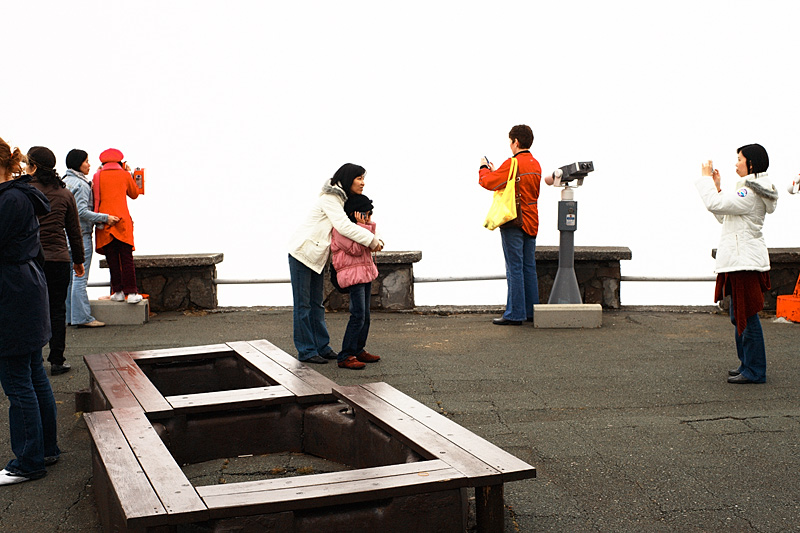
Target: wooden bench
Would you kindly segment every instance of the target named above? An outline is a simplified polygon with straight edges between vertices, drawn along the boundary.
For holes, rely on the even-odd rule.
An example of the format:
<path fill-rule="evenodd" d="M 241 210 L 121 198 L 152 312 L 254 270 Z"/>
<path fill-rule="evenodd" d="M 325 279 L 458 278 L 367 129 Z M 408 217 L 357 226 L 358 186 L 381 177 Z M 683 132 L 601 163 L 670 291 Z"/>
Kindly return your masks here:
<path fill-rule="evenodd" d="M 410 446 L 426 458 L 442 460 L 463 475 L 469 486 L 476 488 L 476 512 L 479 531 L 504 531 L 503 483 L 535 477 L 535 468 L 385 383 L 373 383 L 356 386 L 334 388 L 334 394 L 344 402 L 366 414 L 372 421 Z"/>
<path fill-rule="evenodd" d="M 208 510 L 149 422 L 140 408 L 127 409 L 115 409 L 84 414 L 93 444 L 93 480 L 95 496 L 102 523 L 106 531 L 115 531 L 120 523 L 127 529 L 138 530 L 165 525 L 201 521 L 207 518 Z"/>
<path fill-rule="evenodd" d="M 162 418 L 174 416 L 177 412 L 222 409 L 295 401 L 301 403 L 310 403 L 335 400 L 331 391 L 336 384 L 265 340 L 222 344 L 131 352 L 117 352 L 84 356 L 84 361 L 90 372 L 90 385 L 92 409 L 97 410 L 116 408 L 140 407 L 150 418 Z M 228 357 L 232 355 L 241 359 L 248 367 L 276 385 L 264 387 L 218 391 L 196 394 L 163 395 L 147 377 L 139 364 L 172 363 L 201 358 Z"/>

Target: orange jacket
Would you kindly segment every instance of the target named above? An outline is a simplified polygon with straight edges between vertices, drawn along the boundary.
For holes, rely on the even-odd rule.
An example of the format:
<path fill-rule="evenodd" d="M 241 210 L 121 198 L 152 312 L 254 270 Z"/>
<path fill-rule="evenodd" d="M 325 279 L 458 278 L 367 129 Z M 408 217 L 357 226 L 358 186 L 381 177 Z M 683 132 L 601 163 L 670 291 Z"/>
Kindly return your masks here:
<path fill-rule="evenodd" d="M 515 185 L 521 193 L 522 229 L 527 234 L 535 237 L 538 233 L 539 222 L 538 211 L 538 199 L 540 191 L 541 168 L 539 163 L 528 150 L 524 150 L 517 153 L 515 157 L 518 161 L 518 180 Z M 492 191 L 505 189 L 511 162 L 509 158 L 498 168 L 493 172 L 486 168 L 479 169 L 479 184 L 484 188 Z"/>
<path fill-rule="evenodd" d="M 134 246 L 133 228 L 133 221 L 128 210 L 126 196 L 135 199 L 139 194 L 136 184 L 130 173 L 122 169 L 119 164 L 105 164 L 102 169 L 95 174 L 93 181 L 93 190 L 95 207 L 94 211 L 119 217 L 120 221 L 112 226 L 96 226 L 96 249 L 99 253 L 103 247 L 111 242 L 112 237 L 118 240 Z"/>

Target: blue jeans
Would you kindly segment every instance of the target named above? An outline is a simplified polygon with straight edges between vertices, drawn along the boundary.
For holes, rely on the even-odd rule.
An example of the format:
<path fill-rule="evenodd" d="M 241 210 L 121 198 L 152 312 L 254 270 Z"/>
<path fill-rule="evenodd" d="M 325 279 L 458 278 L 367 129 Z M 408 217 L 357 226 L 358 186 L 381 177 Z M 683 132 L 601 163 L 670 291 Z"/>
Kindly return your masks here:
<path fill-rule="evenodd" d="M 364 350 L 369 332 L 370 324 L 370 312 L 371 282 L 349 286 L 349 294 L 350 302 L 349 306 L 350 314 L 350 318 L 347 325 L 342 344 L 342 348 L 339 354 L 338 360 L 343 361 L 351 356 L 356 356 Z"/>
<path fill-rule="evenodd" d="M 525 233 L 520 228 L 512 227 L 506 228 L 501 226 L 500 231 L 506 267 L 507 291 L 507 298 L 506 309 L 502 317 L 508 320 L 522 321 L 533 317 L 534 305 L 539 303 L 538 280 L 535 259 L 536 238 Z"/>
<path fill-rule="evenodd" d="M 315 272 L 289 254 L 289 263 L 291 283 L 293 295 L 293 337 L 299 360 L 304 361 L 316 355 L 325 355 L 333 352 L 329 345 L 330 340 L 325 321 L 325 311 L 323 305 L 323 275 Z"/>
<path fill-rule="evenodd" d="M 68 324 L 77 325 L 85 324 L 96 320 L 91 314 L 91 310 L 87 290 L 87 286 L 92 257 L 92 251 L 93 245 L 91 232 L 82 234 L 85 257 L 84 266 L 85 272 L 83 277 L 77 277 L 73 270 L 67 293 L 66 304 L 66 320 Z"/>
<path fill-rule="evenodd" d="M 38 349 L 30 353 L 8 357 L 0 357 L 0 380 L 2 387 L 10 402 L 9 414 L 10 441 L 12 450 L 16 457 L 9 462 L 5 469 L 32 479 L 43 477 L 46 473 L 44 461 L 45 457 L 56 457 L 60 455 L 57 443 L 57 409 L 53 393 L 43 365 L 42 350 Z"/>
<path fill-rule="evenodd" d="M 766 382 L 766 359 L 764 337 L 758 314 L 755 314 L 747 318 L 746 326 L 741 336 L 739 334 L 736 325 L 734 314 L 734 306 L 731 299 L 730 313 L 731 321 L 734 325 L 737 354 L 740 361 L 739 373 L 752 382 L 761 383 Z"/>

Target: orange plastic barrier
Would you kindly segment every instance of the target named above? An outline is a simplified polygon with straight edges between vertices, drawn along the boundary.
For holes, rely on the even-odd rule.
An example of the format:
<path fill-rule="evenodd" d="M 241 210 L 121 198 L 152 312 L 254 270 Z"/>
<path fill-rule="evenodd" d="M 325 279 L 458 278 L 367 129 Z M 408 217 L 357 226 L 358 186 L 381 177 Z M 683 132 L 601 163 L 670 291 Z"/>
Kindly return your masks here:
<path fill-rule="evenodd" d="M 781 295 L 777 297 L 776 315 L 779 317 L 783 317 L 793 322 L 800 322 L 800 276 L 798 279 L 793 295 Z"/>

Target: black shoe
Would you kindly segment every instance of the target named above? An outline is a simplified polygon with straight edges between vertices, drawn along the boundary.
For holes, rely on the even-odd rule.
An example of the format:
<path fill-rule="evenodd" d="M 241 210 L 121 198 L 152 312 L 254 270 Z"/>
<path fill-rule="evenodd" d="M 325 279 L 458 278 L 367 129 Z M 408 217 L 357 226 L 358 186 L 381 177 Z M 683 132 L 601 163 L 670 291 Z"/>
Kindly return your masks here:
<path fill-rule="evenodd" d="M 51 376 L 63 374 L 69 372 L 71 369 L 71 364 L 65 362 L 61 364 L 51 364 Z"/>
<path fill-rule="evenodd" d="M 739 384 L 746 384 L 755 383 L 744 376 L 742 374 L 738 374 L 734 376 L 732 376 L 727 379 L 728 383 Z"/>
<path fill-rule="evenodd" d="M 45 462 L 45 466 L 51 466 L 55 464 L 59 461 L 60 457 L 61 456 L 47 456 L 49 457 L 45 457 L 44 462 Z"/>
<path fill-rule="evenodd" d="M 522 321 L 507 320 L 507 319 L 500 317 L 502 318 L 497 318 L 493 319 L 492 323 L 496 325 L 511 325 L 518 326 L 522 324 Z"/>
<path fill-rule="evenodd" d="M 324 359 L 331 360 L 336 360 L 338 359 L 338 355 L 335 351 L 331 351 L 329 352 L 321 355 Z"/>
<path fill-rule="evenodd" d="M 321 364 L 327 364 L 328 360 L 318 355 L 315 355 L 308 359 L 300 361 L 304 363 Z"/>
<path fill-rule="evenodd" d="M 736 376 L 740 375 L 740 371 L 737 369 L 733 369 L 728 371 L 728 375 L 731 376 Z"/>
<path fill-rule="evenodd" d="M 534 318 L 532 317 L 528 317 L 527 319 L 526 317 L 526 322 L 530 322 L 530 323 L 534 322 Z"/>

